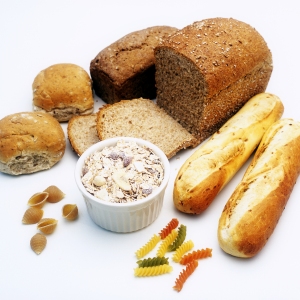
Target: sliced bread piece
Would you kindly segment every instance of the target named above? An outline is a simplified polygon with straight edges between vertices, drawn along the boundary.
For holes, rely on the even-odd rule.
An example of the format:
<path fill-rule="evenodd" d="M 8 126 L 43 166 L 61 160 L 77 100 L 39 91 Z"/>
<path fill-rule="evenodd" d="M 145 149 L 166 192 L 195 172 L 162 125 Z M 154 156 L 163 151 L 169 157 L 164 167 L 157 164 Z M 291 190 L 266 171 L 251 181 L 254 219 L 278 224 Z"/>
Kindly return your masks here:
<path fill-rule="evenodd" d="M 196 146 L 196 139 L 185 129 L 162 109 L 157 106 L 154 101 L 148 99 L 138 98 L 139 99 L 127 100 L 123 100 L 114 104 L 108 104 L 99 109 L 97 116 L 97 127 L 98 137 L 102 140 L 113 137 L 122 136 L 127 136 L 145 139 L 151 142 L 160 148 L 166 155 L 169 158 L 173 157 L 177 152 L 183 149 Z"/>
<path fill-rule="evenodd" d="M 88 148 L 92 145 L 100 141 L 97 133 L 96 126 L 96 121 L 97 117 L 96 113 L 91 115 L 83 116 L 76 116 L 72 117 L 68 123 L 67 132 L 70 143 L 73 149 L 79 156 Z"/>

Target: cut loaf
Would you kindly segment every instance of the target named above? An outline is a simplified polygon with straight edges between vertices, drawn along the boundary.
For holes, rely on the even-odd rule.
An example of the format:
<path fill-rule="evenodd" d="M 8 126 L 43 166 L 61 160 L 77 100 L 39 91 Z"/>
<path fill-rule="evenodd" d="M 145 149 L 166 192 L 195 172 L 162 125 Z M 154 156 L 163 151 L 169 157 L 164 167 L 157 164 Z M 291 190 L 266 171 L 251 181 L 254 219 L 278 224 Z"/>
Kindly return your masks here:
<path fill-rule="evenodd" d="M 103 106 L 97 113 L 97 130 L 100 140 L 102 140 L 113 137 L 126 136 L 140 138 L 150 141 L 161 149 L 166 155 L 169 158 L 173 157 L 180 150 L 196 145 L 196 139 L 185 129 L 171 117 L 162 109 L 157 106 L 152 100 L 140 98 L 139 99 L 127 100 L 123 100 L 117 103 Z"/>
<path fill-rule="evenodd" d="M 200 21 L 179 30 L 155 48 L 157 100 L 157 105 L 163 108 L 176 120 L 201 142 L 214 133 L 252 97 L 257 94 L 265 91 L 272 71 L 272 55 L 266 43 L 261 35 L 249 25 L 237 20 L 229 18 L 214 18 Z"/>

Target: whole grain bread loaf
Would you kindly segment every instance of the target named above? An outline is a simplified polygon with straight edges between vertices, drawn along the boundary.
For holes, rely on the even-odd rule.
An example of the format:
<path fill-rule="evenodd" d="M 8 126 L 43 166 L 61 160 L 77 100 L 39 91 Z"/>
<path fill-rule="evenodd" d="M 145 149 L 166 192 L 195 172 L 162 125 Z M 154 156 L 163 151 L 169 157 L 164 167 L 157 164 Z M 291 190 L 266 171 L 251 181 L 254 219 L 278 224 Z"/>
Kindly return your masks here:
<path fill-rule="evenodd" d="M 97 114 L 97 127 L 98 137 L 102 140 L 114 137 L 126 136 L 144 139 L 150 141 L 161 149 L 169 159 L 182 149 L 195 146 L 196 144 L 196 139 L 185 129 L 162 109 L 157 106 L 154 101 L 148 99 L 138 98 L 140 99 L 124 100 L 114 104 L 108 104 L 100 108 Z"/>
<path fill-rule="evenodd" d="M 201 142 L 214 133 L 249 100 L 252 96 L 265 91 L 272 72 L 272 55 L 263 37 L 251 26 L 243 22 L 230 18 L 213 18 L 193 23 L 175 33 L 156 47 L 155 52 L 157 99 L 157 105 L 163 108 L 176 120 Z"/>
<path fill-rule="evenodd" d="M 155 26 L 130 33 L 110 45 L 101 51 L 90 63 L 90 72 L 93 83 L 93 87 L 96 94 L 106 102 L 111 104 L 123 100 L 127 100 L 141 97 L 151 99 L 156 98 L 155 77 L 154 54 L 154 48 L 165 38 L 176 31 L 177 28 L 166 26 Z"/>

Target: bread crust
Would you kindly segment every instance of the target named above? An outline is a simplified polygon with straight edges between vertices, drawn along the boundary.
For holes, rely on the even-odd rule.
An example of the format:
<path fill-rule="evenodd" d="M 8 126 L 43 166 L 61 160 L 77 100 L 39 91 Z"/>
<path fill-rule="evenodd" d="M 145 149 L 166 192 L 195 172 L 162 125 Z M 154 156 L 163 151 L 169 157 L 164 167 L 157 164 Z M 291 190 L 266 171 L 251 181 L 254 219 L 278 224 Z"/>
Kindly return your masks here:
<path fill-rule="evenodd" d="M 267 128 L 281 117 L 284 109 L 281 100 L 275 95 L 267 93 L 261 93 L 249 100 L 241 110 L 224 124 L 219 131 L 214 134 L 209 140 L 198 148 L 184 163 L 181 167 L 174 182 L 173 201 L 176 208 L 180 211 L 191 214 L 199 214 L 206 210 L 212 202 L 216 196 L 246 161 L 250 156 L 258 145 Z"/>
<path fill-rule="evenodd" d="M 65 135 L 58 121 L 49 114 L 41 112 L 22 112 L 9 115 L 0 120 L 0 171 L 4 173 L 15 175 L 26 174 L 48 169 L 61 160 L 64 154 L 66 146 Z"/>
<path fill-rule="evenodd" d="M 252 97 L 257 94 L 265 91 L 272 72 L 272 55 L 261 35 L 251 26 L 243 22 L 230 18 L 213 18 L 196 22 L 178 31 L 155 48 L 156 70 L 157 104 L 164 109 L 184 127 L 197 137 L 200 143 L 206 139 L 218 129 L 232 116 Z"/>
<path fill-rule="evenodd" d="M 270 237 L 274 230 L 286 205 L 300 172 L 300 123 L 290 119 L 281 119 L 275 123 L 266 131 L 250 165 L 247 169 L 241 181 L 226 204 L 220 218 L 218 228 L 218 240 L 221 248 L 230 255 L 247 258 L 252 257 L 261 251 Z"/>
<path fill-rule="evenodd" d="M 33 95 L 33 107 L 34 111 L 41 111 L 49 113 L 60 122 L 68 121 L 73 115 L 88 115 L 92 113 L 94 108 L 94 103 L 91 79 L 86 71 L 82 68 L 74 64 L 64 63 L 53 65 L 39 72 L 35 78 L 32 85 Z"/>
<path fill-rule="evenodd" d="M 97 56 L 90 62 L 90 72 L 93 82 L 95 93 L 107 103 L 112 104 L 124 100 L 128 100 L 142 97 L 148 99 L 154 99 L 156 96 L 155 82 L 154 49 L 160 42 L 164 38 L 177 31 L 177 28 L 166 26 L 154 26 L 130 33 L 121 38 L 99 52 Z"/>

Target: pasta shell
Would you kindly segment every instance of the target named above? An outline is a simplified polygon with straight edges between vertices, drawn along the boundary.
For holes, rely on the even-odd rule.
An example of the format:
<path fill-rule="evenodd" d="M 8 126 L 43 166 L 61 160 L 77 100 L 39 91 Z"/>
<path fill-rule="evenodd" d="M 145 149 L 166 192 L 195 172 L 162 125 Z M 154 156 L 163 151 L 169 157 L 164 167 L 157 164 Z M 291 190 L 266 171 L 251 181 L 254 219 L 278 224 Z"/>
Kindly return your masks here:
<path fill-rule="evenodd" d="M 25 224 L 35 224 L 39 222 L 43 216 L 44 211 L 42 209 L 35 207 L 29 207 L 25 212 L 22 219 L 22 223 Z"/>
<path fill-rule="evenodd" d="M 46 201 L 49 195 L 49 193 L 47 192 L 40 192 L 38 193 L 34 193 L 36 194 L 32 195 L 28 201 L 28 205 L 32 207 L 41 208 L 42 208 Z"/>
<path fill-rule="evenodd" d="M 78 208 L 76 204 L 67 204 L 63 206 L 62 210 L 62 214 L 64 218 L 70 221 L 75 220 L 78 216 Z"/>
<path fill-rule="evenodd" d="M 37 233 L 31 238 L 30 243 L 31 248 L 35 253 L 39 255 L 44 249 L 45 248 L 47 243 L 47 239 L 43 234 Z"/>
<path fill-rule="evenodd" d="M 53 185 L 52 185 L 43 191 L 49 193 L 49 197 L 47 198 L 47 202 L 54 203 L 56 203 L 62 200 L 65 196 L 65 194 L 57 187 Z"/>
<path fill-rule="evenodd" d="M 51 218 L 45 218 L 41 220 L 40 220 L 37 225 L 37 229 L 44 233 L 45 234 L 52 234 L 55 229 L 57 225 L 58 220 Z"/>

